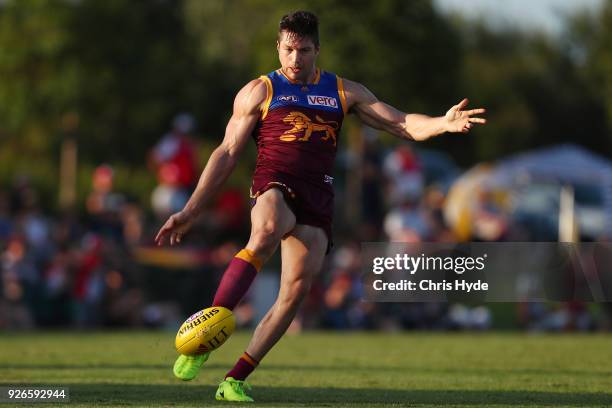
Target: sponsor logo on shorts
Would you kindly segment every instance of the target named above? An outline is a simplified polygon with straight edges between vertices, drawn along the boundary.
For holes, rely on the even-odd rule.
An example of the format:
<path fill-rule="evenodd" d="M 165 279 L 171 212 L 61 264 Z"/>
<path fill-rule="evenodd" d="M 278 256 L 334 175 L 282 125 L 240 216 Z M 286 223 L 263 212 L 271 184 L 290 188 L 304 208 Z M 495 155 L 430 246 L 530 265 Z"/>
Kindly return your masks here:
<path fill-rule="evenodd" d="M 333 182 L 333 177 L 332 177 L 328 175 L 324 175 L 324 182 L 328 184 L 332 184 Z"/>
<path fill-rule="evenodd" d="M 325 96 L 312 95 L 308 95 L 307 98 L 309 106 L 310 105 L 323 106 L 327 107 L 336 108 L 338 107 L 338 102 L 336 98 Z"/>
<path fill-rule="evenodd" d="M 292 102 L 296 103 L 299 101 L 299 97 L 294 95 L 280 95 L 282 96 L 278 96 L 277 99 L 280 102 Z"/>

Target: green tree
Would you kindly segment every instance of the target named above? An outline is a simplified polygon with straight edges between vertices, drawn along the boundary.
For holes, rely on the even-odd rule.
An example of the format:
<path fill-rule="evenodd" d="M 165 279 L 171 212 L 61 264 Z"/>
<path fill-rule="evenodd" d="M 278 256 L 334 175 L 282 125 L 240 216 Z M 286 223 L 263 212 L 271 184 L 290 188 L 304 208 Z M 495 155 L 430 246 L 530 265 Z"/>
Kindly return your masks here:
<path fill-rule="evenodd" d="M 462 154 L 470 162 L 481 160 L 492 160 L 514 152 L 562 142 L 580 143 L 592 149 L 602 150 L 597 137 L 605 131 L 605 119 L 602 114 L 600 102 L 588 88 L 584 79 L 579 73 L 577 62 L 565 43 L 538 33 L 529 33 L 509 30 L 495 31 L 480 23 L 460 22 L 465 51 L 463 63 L 462 82 L 465 93 L 470 95 L 488 108 L 488 124 L 468 139 L 468 143 L 457 148 L 470 149 Z"/>
<path fill-rule="evenodd" d="M 227 110 L 220 105 L 230 105 L 233 86 L 226 86 L 227 82 L 211 80 L 216 72 L 224 72 L 224 66 L 200 65 L 196 56 L 194 42 L 184 29 L 183 4 L 179 1 L 131 2 L 124 0 L 94 0 L 79 2 L 56 0 L 0 2 L 0 144 L 0 172 L 5 180 L 18 172 L 26 172 L 49 189 L 55 188 L 60 144 L 68 131 L 78 140 L 80 169 L 84 170 L 102 162 L 109 162 L 138 170 L 141 176 L 146 174 L 145 161 L 147 151 L 169 127 L 172 116 L 181 111 L 192 111 L 202 123 L 215 123 Z M 34 157 L 38 160 L 23 162 L 23 157 Z"/>
<path fill-rule="evenodd" d="M 300 9 L 312 10 L 320 17 L 321 51 L 320 66 L 348 78 L 363 82 L 382 98 L 412 111 L 441 109 L 441 103 L 456 102 L 459 71 L 454 68 L 461 55 L 460 40 L 450 24 L 436 12 L 429 0 L 407 2 L 398 0 L 331 2 L 322 0 L 287 2 L 276 0 L 232 0 L 221 2 L 204 2 L 197 0 L 187 0 L 185 4 L 187 22 L 190 32 L 200 39 L 200 55 L 206 61 L 226 61 L 237 67 L 244 67 L 244 81 L 279 67 L 275 44 L 279 19 L 286 13 Z"/>
<path fill-rule="evenodd" d="M 568 50 L 577 63 L 580 75 L 587 91 L 592 95 L 596 102 L 592 108 L 605 117 L 605 129 L 590 137 L 596 139 L 592 142 L 599 145 L 599 151 L 612 157 L 612 97 L 612 50 L 612 0 L 605 0 L 600 11 L 596 13 L 583 13 L 571 19 L 570 28 L 566 40 Z"/>
<path fill-rule="evenodd" d="M 3 51 L 0 57 L 0 122 L 4 139 L 13 139 L 20 145 L 50 153 L 62 135 L 61 123 L 66 114 L 78 117 L 81 154 L 89 160 L 143 161 L 144 153 L 167 128 L 173 115 L 182 110 L 194 111 L 203 122 L 215 121 L 220 112 L 217 101 L 224 102 L 231 101 L 223 81 L 216 83 L 211 80 L 216 72 L 223 72 L 223 66 L 203 66 L 198 63 L 192 38 L 184 31 L 182 2 L 164 1 L 135 3 L 123 0 L 71 2 L 56 0 L 36 0 L 27 2 L 9 1 L 0 5 L 0 46 Z"/>

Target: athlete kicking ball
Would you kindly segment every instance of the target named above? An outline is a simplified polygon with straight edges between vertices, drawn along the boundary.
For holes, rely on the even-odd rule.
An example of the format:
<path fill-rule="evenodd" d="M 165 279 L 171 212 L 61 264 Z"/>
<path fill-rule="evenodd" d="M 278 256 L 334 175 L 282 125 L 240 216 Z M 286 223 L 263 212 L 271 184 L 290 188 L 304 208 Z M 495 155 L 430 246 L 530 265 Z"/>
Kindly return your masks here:
<path fill-rule="evenodd" d="M 318 18 L 310 12 L 299 11 L 284 16 L 280 22 L 277 47 L 281 68 L 246 84 L 237 94 L 223 142 L 211 155 L 194 192 L 183 210 L 171 216 L 157 234 L 156 241 L 159 246 L 169 237 L 170 245 L 179 244 L 207 202 L 219 190 L 234 168 L 245 145 L 252 136 L 258 147 L 257 163 L 252 182 L 251 195 L 255 202 L 251 212 L 251 235 L 246 247 L 237 253 L 224 273 L 212 304 L 233 310 L 247 291 L 258 272 L 280 244 L 281 248 L 282 268 L 278 298 L 257 327 L 246 350 L 218 387 L 217 400 L 253 402 L 245 391 L 251 387 L 244 381 L 285 332 L 309 290 L 313 277 L 318 273 L 332 241 L 331 232 L 334 194 L 332 186 L 332 173 L 342 121 L 347 113 L 354 113 L 367 125 L 409 140 L 423 141 L 446 132 L 468 132 L 475 124 L 485 124 L 485 119 L 473 116 L 484 113 L 484 109 L 465 110 L 468 103 L 466 98 L 439 117 L 404 113 L 376 98 L 365 86 L 317 68 L 316 63 L 319 52 Z M 192 380 L 211 353 L 192 356 L 178 356 L 173 373 L 182 380 Z"/>

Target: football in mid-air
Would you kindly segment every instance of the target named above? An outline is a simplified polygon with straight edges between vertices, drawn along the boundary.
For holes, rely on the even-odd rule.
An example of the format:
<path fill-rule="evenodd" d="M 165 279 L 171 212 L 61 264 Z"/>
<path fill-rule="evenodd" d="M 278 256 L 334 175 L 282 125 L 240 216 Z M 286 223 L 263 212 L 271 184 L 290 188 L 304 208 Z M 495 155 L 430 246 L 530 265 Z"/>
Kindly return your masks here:
<path fill-rule="evenodd" d="M 235 326 L 235 318 L 231 310 L 223 307 L 210 307 L 197 312 L 191 316 L 182 324 L 177 333 L 175 341 L 176 350 L 181 354 L 188 355 L 193 355 L 205 353 L 213 350 L 221 346 L 230 336 L 234 332 Z"/>

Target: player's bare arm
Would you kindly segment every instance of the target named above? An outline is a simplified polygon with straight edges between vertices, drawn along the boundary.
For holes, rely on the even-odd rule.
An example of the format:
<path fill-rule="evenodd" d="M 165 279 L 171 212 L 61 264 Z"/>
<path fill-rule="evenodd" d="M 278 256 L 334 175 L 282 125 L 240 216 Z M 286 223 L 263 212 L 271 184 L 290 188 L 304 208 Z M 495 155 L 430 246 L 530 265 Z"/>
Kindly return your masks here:
<path fill-rule="evenodd" d="M 377 129 L 385 131 L 399 137 L 419 141 L 423 141 L 446 132 L 457 132 L 468 133 L 474 125 L 486 123 L 486 119 L 475 116 L 485 113 L 484 108 L 465 110 L 468 104 L 468 100 L 464 99 L 449 109 L 445 116 L 433 117 L 422 114 L 410 113 L 405 113 L 381 101 L 369 90 L 360 83 L 344 79 L 344 86 L 348 110 L 354 113 L 367 125 Z"/>
<path fill-rule="evenodd" d="M 228 123 L 223 141 L 212 153 L 201 175 L 197 186 L 183 210 L 172 215 L 161 228 L 154 241 L 159 245 L 163 245 L 166 236 L 170 236 L 170 245 L 180 243 L 182 237 L 190 228 L 201 212 L 209 197 L 213 196 L 224 183 L 235 167 L 240 154 L 249 139 L 261 113 L 262 108 L 267 96 L 267 89 L 265 84 L 260 78 L 250 82 L 239 91 L 234 102 L 233 113 Z"/>

